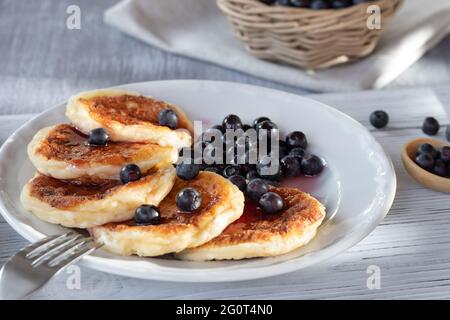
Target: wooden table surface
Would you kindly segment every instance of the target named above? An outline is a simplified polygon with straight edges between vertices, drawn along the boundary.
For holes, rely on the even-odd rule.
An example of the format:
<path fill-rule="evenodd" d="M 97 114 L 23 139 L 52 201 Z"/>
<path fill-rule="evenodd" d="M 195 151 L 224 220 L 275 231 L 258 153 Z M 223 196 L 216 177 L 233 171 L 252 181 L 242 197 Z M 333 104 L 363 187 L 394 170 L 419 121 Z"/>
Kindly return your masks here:
<path fill-rule="evenodd" d="M 450 39 L 446 38 L 442 44 L 428 54 L 389 86 L 388 90 L 339 94 L 315 94 L 313 97 L 343 111 L 368 126 L 368 116 L 373 109 L 384 109 L 390 114 L 391 120 L 388 130 L 372 131 L 392 158 L 397 172 L 398 182 L 397 196 L 392 209 L 380 226 L 358 245 L 317 267 L 267 279 L 231 283 L 209 284 L 175 283 L 145 281 L 117 276 L 81 268 L 81 289 L 70 289 L 67 284 L 71 276 L 63 272 L 33 298 L 43 299 L 99 299 L 103 298 L 122 299 L 172 298 L 177 299 L 252 299 L 299 299 L 402 298 L 450 298 L 450 197 L 421 187 L 405 173 L 400 158 L 400 148 L 407 140 L 422 136 L 420 126 L 425 116 L 435 116 L 444 124 L 449 124 L 450 100 L 450 60 Z M 16 128 L 37 113 L 62 101 L 78 91 L 137 81 L 190 78 L 235 81 L 267 86 L 306 95 L 304 90 L 280 85 L 190 59 L 171 55 L 152 48 L 103 25 L 102 11 L 116 2 L 105 0 L 74 0 L 52 1 L 0 0 L 0 144 L 4 141 Z M 0 218 L 0 264 L 27 243 Z M 72 31 L 65 28 L 66 9 L 69 4 L 77 4 L 82 8 L 83 30 Z M 367 267 L 377 265 L 381 272 L 381 289 L 367 289 Z M 439 136 L 444 139 L 443 130 Z"/>

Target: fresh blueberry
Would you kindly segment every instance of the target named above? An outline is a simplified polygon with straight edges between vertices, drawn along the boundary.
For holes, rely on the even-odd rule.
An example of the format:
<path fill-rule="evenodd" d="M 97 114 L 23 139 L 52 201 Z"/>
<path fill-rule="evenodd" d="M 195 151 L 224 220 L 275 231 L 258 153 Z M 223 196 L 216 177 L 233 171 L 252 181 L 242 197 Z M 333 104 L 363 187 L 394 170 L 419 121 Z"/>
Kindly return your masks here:
<path fill-rule="evenodd" d="M 420 145 L 417 151 L 417 154 L 427 153 L 431 155 L 434 159 L 435 158 L 438 156 L 438 153 L 436 149 L 435 149 L 433 145 L 426 143 L 421 145 Z"/>
<path fill-rule="evenodd" d="M 305 149 L 298 147 L 290 150 L 288 154 L 292 156 L 295 156 L 299 158 L 300 161 L 303 157 L 304 157 L 306 153 Z"/>
<path fill-rule="evenodd" d="M 430 135 L 436 135 L 438 132 L 440 128 L 439 122 L 434 118 L 432 117 L 427 117 L 424 121 L 423 123 L 422 130 L 425 134 Z"/>
<path fill-rule="evenodd" d="M 161 221 L 161 216 L 159 210 L 156 206 L 152 205 L 141 205 L 136 209 L 135 214 L 135 221 L 137 225 L 156 225 L 160 223 Z"/>
<path fill-rule="evenodd" d="M 376 128 L 380 129 L 386 127 L 389 121 L 389 117 L 387 113 L 385 111 L 379 110 L 371 113 L 370 118 L 370 123 Z"/>
<path fill-rule="evenodd" d="M 447 177 L 448 171 L 447 172 L 448 167 L 446 163 L 443 161 L 439 159 L 437 161 L 436 159 L 433 169 L 433 173 L 439 176 L 443 177 Z"/>
<path fill-rule="evenodd" d="M 250 181 L 247 185 L 246 191 L 247 195 L 252 201 L 257 202 L 258 202 L 262 195 L 268 192 L 269 191 L 269 187 L 268 183 L 261 179 L 257 178 Z"/>
<path fill-rule="evenodd" d="M 188 187 L 188 188 L 183 189 L 177 194 L 176 199 L 176 203 L 178 208 L 182 211 L 184 211 L 191 212 L 196 210 L 201 206 L 202 198 L 200 194 L 196 189 Z"/>
<path fill-rule="evenodd" d="M 257 129 L 256 128 L 258 124 L 263 122 L 266 121 L 272 121 L 267 117 L 259 117 L 255 119 L 252 124 L 253 124 L 253 128 Z"/>
<path fill-rule="evenodd" d="M 229 165 L 225 167 L 223 171 L 223 176 L 227 178 L 228 178 L 234 175 L 239 175 L 241 174 L 241 170 L 240 166 L 236 165 Z"/>
<path fill-rule="evenodd" d="M 267 213 L 277 213 L 281 211 L 283 209 L 284 205 L 283 199 L 277 193 L 273 192 L 268 192 L 261 196 L 261 197 L 259 201 L 259 205 L 264 212 Z"/>
<path fill-rule="evenodd" d="M 178 125 L 178 117 L 176 113 L 171 109 L 163 109 L 165 110 L 161 110 L 159 114 L 158 123 L 163 126 L 166 126 L 172 129 L 176 129 Z"/>
<path fill-rule="evenodd" d="M 308 143 L 306 137 L 304 133 L 300 131 L 296 131 L 289 133 L 286 137 L 286 143 L 288 148 L 290 149 L 299 147 L 305 149 L 307 148 Z"/>
<path fill-rule="evenodd" d="M 445 146 L 440 149 L 440 159 L 447 164 L 450 164 L 450 148 L 449 146 Z"/>
<path fill-rule="evenodd" d="M 129 182 L 136 181 L 140 179 L 142 175 L 140 168 L 137 165 L 133 164 L 129 164 L 125 166 L 120 170 L 120 179 L 123 184 L 125 184 Z"/>
<path fill-rule="evenodd" d="M 334 9 L 340 9 L 345 8 L 353 5 L 351 0 L 332 0 L 331 3 L 331 7 Z"/>
<path fill-rule="evenodd" d="M 233 175 L 228 178 L 231 182 L 237 186 L 241 191 L 245 191 L 247 186 L 247 182 L 245 178 L 239 175 Z"/>
<path fill-rule="evenodd" d="M 232 130 L 236 130 L 242 128 L 242 122 L 240 118 L 236 115 L 232 114 L 228 115 L 224 118 L 222 125 L 223 130 L 227 130 L 231 129 Z"/>
<path fill-rule="evenodd" d="M 283 175 L 287 177 L 295 177 L 300 175 L 301 173 L 301 163 L 299 158 L 295 156 L 291 155 L 286 155 L 288 156 L 283 157 L 280 162 Z"/>
<path fill-rule="evenodd" d="M 310 0 L 290 0 L 290 4 L 292 7 L 303 8 L 309 8 L 310 6 Z"/>
<path fill-rule="evenodd" d="M 270 121 L 264 121 L 257 124 L 255 129 L 258 131 L 262 129 L 268 131 L 268 136 L 270 133 L 270 131 L 279 129 L 278 128 L 278 127 L 274 122 Z"/>
<path fill-rule="evenodd" d="M 250 129 L 252 128 L 252 126 L 248 124 L 243 124 L 242 126 L 242 130 L 245 132 Z"/>
<path fill-rule="evenodd" d="M 329 9 L 330 7 L 329 3 L 325 0 L 312 0 L 310 5 L 311 9 L 317 10 L 324 9 Z"/>
<path fill-rule="evenodd" d="M 176 173 L 178 177 L 184 180 L 189 180 L 193 179 L 198 175 L 199 171 L 199 166 L 195 164 L 189 164 L 181 163 L 176 166 Z"/>
<path fill-rule="evenodd" d="M 260 178 L 260 177 L 256 170 L 253 170 L 249 171 L 246 175 L 247 180 L 251 181 L 251 180 L 255 179 Z"/>
<path fill-rule="evenodd" d="M 306 154 L 301 161 L 301 169 L 302 173 L 308 176 L 313 176 L 318 174 L 322 172 L 324 168 L 324 164 L 320 158 L 314 155 Z"/>
<path fill-rule="evenodd" d="M 428 153 L 422 153 L 418 154 L 415 160 L 416 164 L 417 164 L 422 168 L 428 171 L 430 171 L 433 169 L 435 161 L 434 157 Z"/>
<path fill-rule="evenodd" d="M 100 146 L 104 146 L 108 143 L 109 139 L 109 136 L 107 132 L 104 128 L 98 128 L 91 130 L 89 134 L 88 141 L 89 145 Z"/>

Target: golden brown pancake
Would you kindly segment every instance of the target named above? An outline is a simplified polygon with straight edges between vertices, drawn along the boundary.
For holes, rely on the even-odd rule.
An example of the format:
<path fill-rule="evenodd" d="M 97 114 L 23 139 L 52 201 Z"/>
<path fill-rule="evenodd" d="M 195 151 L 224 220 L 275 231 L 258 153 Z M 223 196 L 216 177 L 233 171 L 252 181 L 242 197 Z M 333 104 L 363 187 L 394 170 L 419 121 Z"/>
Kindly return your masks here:
<path fill-rule="evenodd" d="M 284 254 L 304 245 L 313 238 L 318 227 L 322 222 L 325 216 L 325 209 L 320 202 L 308 194 L 294 188 L 272 188 L 271 191 L 278 193 L 284 201 L 284 208 L 282 212 L 275 214 L 265 214 L 257 206 L 247 199 L 244 214 L 237 220 L 228 226 L 220 235 L 203 245 L 198 247 L 185 250 L 177 254 L 178 258 L 185 260 L 213 260 L 236 259 L 271 256 Z"/>
<path fill-rule="evenodd" d="M 109 142 L 104 146 L 89 146 L 88 141 L 88 136 L 81 132 L 73 126 L 68 124 L 62 124 L 42 129 L 35 135 L 28 147 L 28 153 L 31 160 L 36 169 L 43 174 L 60 179 L 72 179 L 87 176 L 92 176 L 107 179 L 119 179 L 120 169 L 127 164 L 133 163 L 139 166 L 143 173 L 157 165 L 163 166 L 175 162 L 178 156 L 176 148 L 170 147 L 165 147 L 155 144 L 131 142 Z"/>
<path fill-rule="evenodd" d="M 142 204 L 149 204 L 158 205 L 171 189 L 175 178 L 175 168 L 170 165 L 165 167 L 148 171 L 140 180 L 123 184 L 117 180 L 86 177 L 76 179 L 60 180 L 37 173 L 24 187 L 21 194 L 21 201 L 23 206 L 43 220 L 69 227 L 86 228 L 110 222 L 127 220 L 134 216 L 135 209 Z"/>
<path fill-rule="evenodd" d="M 197 246 L 203 244 L 221 233 L 230 223 L 238 218 L 242 213 L 244 205 L 244 197 L 242 192 L 228 180 L 214 173 L 201 171 L 195 179 L 187 181 L 177 178 L 173 188 L 164 200 L 159 205 L 162 221 L 160 225 L 136 225 L 134 220 L 120 223 L 111 223 L 93 228 L 91 232 L 98 243 L 103 244 L 105 249 L 114 253 L 125 255 L 155 256 L 173 252 L 178 252 L 186 248 Z M 176 197 L 179 192 L 186 187 L 193 187 L 202 195 L 202 203 L 199 209 L 193 212 L 181 212 L 176 205 Z"/>
<path fill-rule="evenodd" d="M 80 130 L 86 133 L 96 128 L 101 127 L 107 129 L 112 140 L 117 141 L 148 142 L 156 143 L 165 146 L 172 146 L 178 149 L 191 146 L 191 136 L 193 132 L 193 127 L 191 122 L 183 111 L 177 106 L 149 97 L 143 96 L 138 93 L 120 90 L 98 90 L 89 92 L 82 93 L 69 99 L 66 115 Z M 178 116 L 178 129 L 174 130 L 168 127 L 159 125 L 158 120 L 159 112 L 165 109 L 172 109 Z"/>

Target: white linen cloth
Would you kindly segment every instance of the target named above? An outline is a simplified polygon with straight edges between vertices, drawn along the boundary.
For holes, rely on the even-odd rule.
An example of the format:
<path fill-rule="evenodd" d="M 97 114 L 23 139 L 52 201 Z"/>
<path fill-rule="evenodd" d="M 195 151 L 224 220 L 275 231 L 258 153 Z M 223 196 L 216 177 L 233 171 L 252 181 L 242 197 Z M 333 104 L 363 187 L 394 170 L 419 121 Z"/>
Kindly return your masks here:
<path fill-rule="evenodd" d="M 105 12 L 104 20 L 108 24 L 149 44 L 170 52 L 210 62 L 266 79 L 315 91 L 345 91 L 381 88 L 393 80 L 447 35 L 450 31 L 450 0 L 406 0 L 402 8 L 387 26 L 377 49 L 371 56 L 353 63 L 337 66 L 327 70 L 317 71 L 313 73 L 291 66 L 260 60 L 247 53 L 242 43 L 234 37 L 232 29 L 225 17 L 217 7 L 215 0 L 124 0 Z"/>

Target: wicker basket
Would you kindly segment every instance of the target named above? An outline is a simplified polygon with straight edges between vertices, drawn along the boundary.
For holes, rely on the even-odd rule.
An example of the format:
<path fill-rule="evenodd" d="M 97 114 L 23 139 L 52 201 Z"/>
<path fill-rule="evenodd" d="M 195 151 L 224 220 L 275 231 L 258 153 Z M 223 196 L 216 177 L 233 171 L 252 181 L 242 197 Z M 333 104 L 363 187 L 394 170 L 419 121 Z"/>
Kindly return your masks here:
<path fill-rule="evenodd" d="M 335 10 L 318 10 L 266 5 L 257 0 L 217 0 L 217 4 L 227 17 L 233 26 L 237 36 L 245 43 L 248 51 L 258 58 L 287 63 L 306 69 L 322 69 L 357 59 L 368 55 L 375 49 L 383 28 L 379 30 L 375 29 L 371 30 L 367 26 L 367 21 L 370 15 L 366 12 L 369 5 L 378 5 L 381 10 L 381 26 L 383 27 L 400 7 L 404 0 L 378 0 L 364 3 L 343 9 Z"/>

